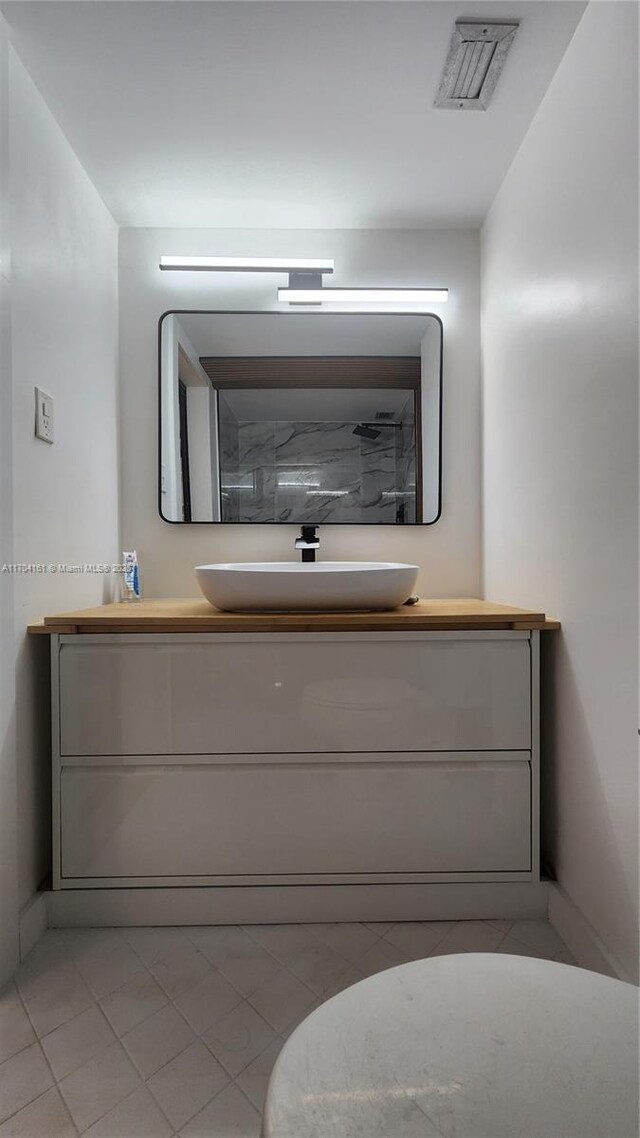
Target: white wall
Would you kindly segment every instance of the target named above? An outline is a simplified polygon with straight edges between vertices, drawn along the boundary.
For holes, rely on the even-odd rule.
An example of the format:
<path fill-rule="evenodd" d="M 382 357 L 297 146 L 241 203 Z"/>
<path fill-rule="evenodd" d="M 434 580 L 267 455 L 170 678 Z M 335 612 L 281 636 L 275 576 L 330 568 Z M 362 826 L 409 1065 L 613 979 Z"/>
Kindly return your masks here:
<path fill-rule="evenodd" d="M 181 516 L 183 492 L 180 456 L 180 430 L 178 404 L 179 362 L 178 321 L 172 317 L 165 320 L 161 351 L 162 396 L 160 401 L 165 409 L 165 428 L 162 434 L 161 460 L 162 482 L 162 507 L 168 516 Z"/>
<path fill-rule="evenodd" d="M 15 724 L 15 703 L 13 609 L 13 577 L 0 571 L 0 988 L 17 966 L 18 952 L 17 782 Z M 5 22 L 0 15 L 0 565 L 13 562 L 12 437 L 11 341 L 10 312 L 10 270 L 8 220 L 8 98 L 9 84 L 8 61 L 8 41 Z"/>
<path fill-rule="evenodd" d="M 121 413 L 123 538 L 126 547 L 136 548 L 142 560 L 146 596 L 198 596 L 193 565 L 210 560 L 291 559 L 296 526 L 183 526 L 164 523 L 157 514 L 157 322 L 162 312 L 174 308 L 277 309 L 276 287 L 285 277 L 160 272 L 157 264 L 162 253 L 334 256 L 336 264 L 333 284 L 435 284 L 449 287 L 450 302 L 439 310 L 444 322 L 444 487 L 442 519 L 434 526 L 424 528 L 322 527 L 321 555 L 336 559 L 367 558 L 411 561 L 421 565 L 419 588 L 430 595 L 477 595 L 480 585 L 480 550 L 479 233 L 470 230 L 419 231 L 185 230 L 125 229 L 120 234 Z"/>
<path fill-rule="evenodd" d="M 217 399 L 207 375 L 200 363 L 199 354 L 187 334 L 181 322 L 174 317 L 169 317 L 166 323 L 176 323 L 179 361 L 178 366 L 178 377 L 186 387 L 188 447 L 191 501 L 191 516 L 196 521 L 220 518 L 220 500 L 217 413 Z M 163 501 L 162 514 L 169 517 L 178 515 L 169 513 Z M 177 400 L 177 379 L 175 399 Z"/>
<path fill-rule="evenodd" d="M 118 561 L 117 346 L 117 228 L 14 51 L 9 48 L 9 181 L 11 268 L 10 297 L 13 424 L 12 501 L 14 562 L 78 564 Z M 16 706 L 18 765 L 18 853 L 20 905 L 26 903 L 49 869 L 50 791 L 49 726 L 47 712 L 47 639 L 25 637 L 25 626 L 51 612 L 98 603 L 108 598 L 112 579 L 93 574 L 46 574 L 20 574 L 13 579 L 14 599 L 13 664 L 16 669 Z M 51 446 L 34 438 L 34 387 L 37 383 L 55 400 L 55 443 Z"/>
<path fill-rule="evenodd" d="M 563 896 L 598 937 L 623 974 L 637 976 L 638 888 L 637 766 L 638 336 L 637 123 L 637 5 L 613 2 L 590 4 L 489 214 L 483 233 L 484 567 L 487 598 L 539 607 L 561 619 L 563 629 L 550 648 L 547 701 L 547 847 Z"/>

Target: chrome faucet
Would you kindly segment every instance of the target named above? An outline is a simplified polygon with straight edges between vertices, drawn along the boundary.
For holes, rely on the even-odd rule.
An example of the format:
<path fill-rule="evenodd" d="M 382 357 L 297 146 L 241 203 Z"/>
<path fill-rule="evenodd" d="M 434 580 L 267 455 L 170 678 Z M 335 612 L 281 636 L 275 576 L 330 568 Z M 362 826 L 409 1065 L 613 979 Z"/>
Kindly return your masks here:
<path fill-rule="evenodd" d="M 303 563 L 310 562 L 315 562 L 316 556 L 316 551 L 319 547 L 320 542 L 316 532 L 318 527 L 313 525 L 302 525 L 300 535 L 295 541 L 295 549 L 301 550 L 301 559 Z"/>

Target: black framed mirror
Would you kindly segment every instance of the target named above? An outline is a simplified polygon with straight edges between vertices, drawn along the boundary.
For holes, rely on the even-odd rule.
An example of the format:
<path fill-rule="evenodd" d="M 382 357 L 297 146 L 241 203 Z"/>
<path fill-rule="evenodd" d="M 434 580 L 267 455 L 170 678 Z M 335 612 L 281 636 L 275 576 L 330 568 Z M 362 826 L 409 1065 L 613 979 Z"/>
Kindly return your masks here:
<path fill-rule="evenodd" d="M 162 315 L 159 324 L 159 513 L 171 524 L 306 524 L 425 525 L 437 522 L 441 509 L 442 477 L 442 323 L 436 315 L 408 313 L 262 312 L 173 310 Z"/>

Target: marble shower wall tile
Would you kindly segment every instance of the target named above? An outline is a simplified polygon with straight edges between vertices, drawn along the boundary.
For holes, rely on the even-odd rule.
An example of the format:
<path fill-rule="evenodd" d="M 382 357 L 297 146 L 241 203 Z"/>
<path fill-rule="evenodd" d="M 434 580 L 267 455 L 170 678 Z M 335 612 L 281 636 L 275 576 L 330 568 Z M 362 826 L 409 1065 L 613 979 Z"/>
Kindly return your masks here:
<path fill-rule="evenodd" d="M 308 482 L 308 491 L 278 486 L 278 519 L 312 523 L 343 522 L 358 523 L 361 519 L 361 464 L 359 438 L 353 434 L 353 423 L 304 423 L 282 422 L 277 424 L 276 441 L 276 459 L 280 484 L 293 473 L 294 468 L 298 463 L 298 477 Z"/>
<path fill-rule="evenodd" d="M 395 522 L 396 506 L 395 491 L 397 484 L 396 457 L 396 428 L 381 426 L 379 437 L 374 440 L 364 438 L 360 438 L 361 454 L 361 515 L 363 521 L 374 521 L 390 523 Z"/>
<path fill-rule="evenodd" d="M 273 468 L 275 464 L 275 433 L 277 424 L 270 422 L 248 422 L 240 421 L 238 425 L 238 462 L 241 467 L 256 466 Z"/>
<path fill-rule="evenodd" d="M 356 465 L 359 457 L 359 441 L 357 436 L 353 435 L 353 423 L 326 423 L 316 422 L 308 423 L 278 422 L 275 426 L 276 462 L 277 466 L 304 465 L 311 463 L 324 467 L 331 466 L 336 462 L 344 462 L 347 457 Z"/>
<path fill-rule="evenodd" d="M 238 473 L 240 485 L 252 484 L 253 490 L 238 490 L 238 521 L 243 522 L 267 523 L 275 521 L 277 512 L 276 495 L 276 472 L 273 465 L 252 467 L 241 465 Z"/>
<path fill-rule="evenodd" d="M 230 434 L 221 450 L 223 458 L 223 482 L 244 487 L 226 498 L 225 520 L 248 522 L 344 523 L 377 522 L 396 522 L 398 503 L 407 501 L 395 493 L 409 476 L 411 440 L 398 439 L 404 432 L 396 428 L 382 427 L 378 438 L 371 440 L 353 434 L 355 423 L 287 422 L 242 422 L 234 427 L 227 417 L 223 422 Z"/>
<path fill-rule="evenodd" d="M 397 489 L 404 495 L 397 501 L 405 506 L 405 519 L 407 523 L 415 522 L 416 512 L 416 457 L 415 434 L 415 417 L 411 406 L 409 411 L 403 412 L 401 428 L 397 432 L 397 457 L 396 461 L 397 471 Z"/>
<path fill-rule="evenodd" d="M 362 521 L 359 489 L 355 488 L 350 492 L 342 493 L 338 496 L 332 496 L 328 493 L 319 493 L 311 497 L 300 496 L 294 501 L 287 501 L 278 496 L 278 521 L 290 520 L 302 524 L 320 524 L 328 522 L 339 522 L 356 524 Z"/>
<path fill-rule="evenodd" d="M 218 405 L 218 428 L 222 491 L 221 500 L 221 511 L 222 521 L 237 521 L 239 508 L 239 492 L 230 487 L 237 484 L 237 472 L 239 456 L 239 425 L 236 417 L 226 400 L 224 392 L 219 392 Z"/>
<path fill-rule="evenodd" d="M 239 425 L 236 417 L 225 398 L 224 392 L 220 392 L 218 403 L 218 423 L 220 456 L 223 467 L 230 466 L 234 467 L 238 464 L 239 452 Z"/>

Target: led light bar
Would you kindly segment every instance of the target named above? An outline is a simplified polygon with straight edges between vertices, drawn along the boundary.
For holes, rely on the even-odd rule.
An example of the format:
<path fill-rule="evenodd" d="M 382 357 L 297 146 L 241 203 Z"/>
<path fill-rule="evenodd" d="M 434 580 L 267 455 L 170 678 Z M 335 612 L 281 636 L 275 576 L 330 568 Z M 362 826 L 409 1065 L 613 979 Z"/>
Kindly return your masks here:
<path fill-rule="evenodd" d="M 197 271 L 222 271 L 299 273 L 300 272 L 332 273 L 334 269 L 334 259 L 291 258 L 222 257 L 162 255 L 159 264 L 160 270 Z"/>
<path fill-rule="evenodd" d="M 425 305 L 446 302 L 448 298 L 448 289 L 435 288 L 284 288 L 278 288 L 278 300 L 283 303 L 296 304 L 373 304 Z"/>

